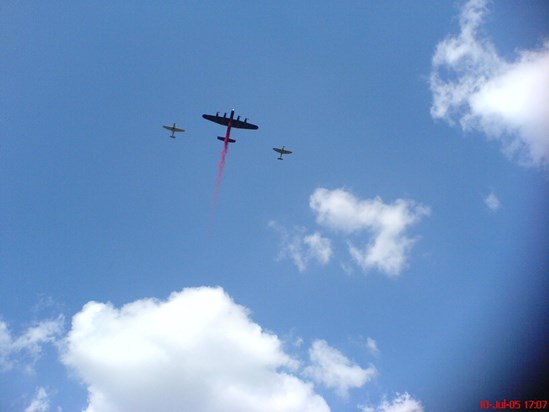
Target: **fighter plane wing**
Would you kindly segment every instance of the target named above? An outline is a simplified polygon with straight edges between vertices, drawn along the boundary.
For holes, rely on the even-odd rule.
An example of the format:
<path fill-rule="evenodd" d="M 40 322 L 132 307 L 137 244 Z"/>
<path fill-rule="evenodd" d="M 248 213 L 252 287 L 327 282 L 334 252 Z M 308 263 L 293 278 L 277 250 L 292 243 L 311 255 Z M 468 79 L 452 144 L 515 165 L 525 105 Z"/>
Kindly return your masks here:
<path fill-rule="evenodd" d="M 171 126 L 163 125 L 164 128 L 172 132 L 184 132 L 185 130 L 185 129 L 174 127 L 176 126 Z"/>
<path fill-rule="evenodd" d="M 292 152 L 293 151 L 286 150 L 283 148 L 273 148 L 274 151 L 280 154 L 291 154 Z"/>

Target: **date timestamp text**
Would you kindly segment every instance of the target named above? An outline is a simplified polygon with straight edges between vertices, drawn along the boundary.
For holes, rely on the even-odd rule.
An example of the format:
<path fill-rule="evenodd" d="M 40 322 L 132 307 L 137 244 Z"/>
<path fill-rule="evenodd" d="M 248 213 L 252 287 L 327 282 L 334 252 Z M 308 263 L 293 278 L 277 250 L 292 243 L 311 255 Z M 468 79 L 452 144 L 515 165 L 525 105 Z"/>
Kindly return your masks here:
<path fill-rule="evenodd" d="M 524 410 L 545 410 L 548 405 L 548 400 L 507 400 L 498 400 L 493 403 L 487 400 L 480 400 L 480 409 L 505 410 L 503 409 Z"/>

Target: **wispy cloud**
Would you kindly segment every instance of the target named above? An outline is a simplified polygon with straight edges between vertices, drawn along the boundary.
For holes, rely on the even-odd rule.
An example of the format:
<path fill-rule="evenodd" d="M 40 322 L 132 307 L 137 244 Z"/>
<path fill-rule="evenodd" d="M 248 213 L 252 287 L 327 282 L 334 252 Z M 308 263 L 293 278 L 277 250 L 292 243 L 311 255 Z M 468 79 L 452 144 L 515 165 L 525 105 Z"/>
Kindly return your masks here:
<path fill-rule="evenodd" d="M 27 408 L 25 408 L 24 412 L 47 412 L 49 409 L 50 403 L 48 394 L 44 388 L 38 388 L 34 397 L 31 402 Z"/>
<path fill-rule="evenodd" d="M 423 412 L 424 408 L 420 401 L 413 398 L 407 392 L 403 394 L 396 394 L 394 399 L 390 401 L 385 399 L 377 407 L 367 406 L 359 406 L 359 409 L 363 412 Z"/>
<path fill-rule="evenodd" d="M 250 319 L 248 310 L 237 304 L 220 288 L 187 288 L 171 295 L 167 300 L 142 299 L 117 308 L 109 304 L 89 302 L 73 317 L 71 329 L 66 338 L 62 361 L 76 373 L 86 385 L 89 393 L 87 411 L 102 412 L 116 410 L 130 411 L 173 410 L 185 410 L 198 412 L 221 411 L 277 411 L 329 411 L 325 400 L 314 392 L 313 385 L 297 377 L 298 362 L 285 353 L 278 337 L 265 331 Z"/>
<path fill-rule="evenodd" d="M 318 232 L 307 234 L 307 229 L 303 227 L 297 226 L 289 229 L 272 220 L 268 226 L 278 232 L 281 238 L 279 255 L 277 259 L 290 259 L 297 267 L 300 272 L 304 272 L 312 261 L 323 265 L 329 263 L 333 253 L 330 239 L 323 236 Z"/>
<path fill-rule="evenodd" d="M 495 212 L 499 210 L 501 206 L 501 203 L 497 195 L 492 191 L 485 197 L 484 202 L 487 207 L 492 211 Z"/>
<path fill-rule="evenodd" d="M 433 95 L 431 114 L 435 119 L 443 119 L 452 124 L 457 120 L 464 131 L 475 129 L 485 133 L 488 137 L 500 140 L 507 155 L 523 164 L 535 166 L 549 165 L 549 40 L 536 50 L 521 50 L 514 61 L 507 61 L 499 55 L 495 47 L 489 39 L 481 34 L 479 29 L 487 12 L 487 0 L 469 0 L 462 9 L 460 17 L 460 33 L 456 36 L 449 36 L 438 44 L 432 60 L 432 71 L 430 77 L 430 85 Z"/>
<path fill-rule="evenodd" d="M 369 337 L 368 336 L 366 343 L 366 345 L 372 355 L 378 356 L 380 353 L 380 351 L 377 345 L 377 343 L 373 338 Z"/>
<path fill-rule="evenodd" d="M 312 345 L 309 351 L 309 356 L 311 365 L 304 369 L 304 375 L 310 378 L 317 383 L 334 390 L 341 397 L 347 397 L 349 389 L 361 387 L 376 376 L 377 372 L 376 368 L 371 364 L 366 370 L 352 362 L 336 349 L 328 345 L 326 341 L 322 340 L 316 340 Z"/>
<path fill-rule="evenodd" d="M 57 319 L 42 321 L 28 328 L 18 337 L 13 336 L 5 322 L 0 321 L 0 372 L 12 369 L 16 365 L 22 365 L 29 370 L 32 370 L 32 364 L 40 357 L 44 345 L 55 343 L 59 338 L 63 331 L 64 318 L 60 315 Z"/>
<path fill-rule="evenodd" d="M 369 235 L 369 242 L 359 247 L 355 246 L 355 242 L 348 240 L 349 252 L 353 260 L 365 271 L 375 267 L 389 276 L 397 276 L 406 266 L 408 254 L 416 239 L 407 236 L 406 231 L 412 225 L 418 222 L 421 218 L 430 214 L 430 208 L 410 200 L 399 199 L 392 203 L 388 204 L 378 197 L 363 200 L 359 199 L 349 192 L 343 189 L 330 190 L 323 188 L 317 188 L 311 196 L 309 204 L 316 216 L 316 221 L 320 225 L 347 236 L 358 233 L 365 232 Z"/>

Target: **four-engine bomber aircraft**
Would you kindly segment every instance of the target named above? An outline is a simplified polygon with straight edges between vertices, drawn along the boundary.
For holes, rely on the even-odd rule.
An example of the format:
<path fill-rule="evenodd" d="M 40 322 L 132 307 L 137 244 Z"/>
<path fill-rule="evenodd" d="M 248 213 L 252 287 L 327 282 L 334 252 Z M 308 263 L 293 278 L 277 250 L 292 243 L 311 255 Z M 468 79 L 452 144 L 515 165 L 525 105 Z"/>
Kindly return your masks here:
<path fill-rule="evenodd" d="M 170 137 L 175 139 L 176 138 L 175 133 L 178 132 L 183 132 L 186 130 L 179 128 L 176 127 L 176 123 L 173 123 L 173 126 L 169 126 L 163 125 L 163 129 L 164 128 L 172 132 L 172 133 Z"/>
<path fill-rule="evenodd" d="M 203 118 L 210 121 L 217 123 L 221 125 L 227 126 L 226 134 L 225 137 L 219 136 L 217 138 L 222 141 L 226 143 L 233 143 L 236 141 L 230 137 L 231 128 L 236 128 L 254 130 L 258 129 L 258 126 L 247 122 L 247 118 L 242 121 L 239 116 L 234 120 L 234 109 L 230 112 L 230 117 L 227 117 L 227 112 L 221 117 L 217 111 L 216 115 L 203 114 Z"/>
<path fill-rule="evenodd" d="M 292 152 L 293 151 L 285 150 L 285 146 L 282 146 L 282 148 L 273 148 L 274 151 L 280 154 L 280 156 L 276 159 L 281 160 L 283 160 L 282 156 L 286 154 L 291 154 Z"/>

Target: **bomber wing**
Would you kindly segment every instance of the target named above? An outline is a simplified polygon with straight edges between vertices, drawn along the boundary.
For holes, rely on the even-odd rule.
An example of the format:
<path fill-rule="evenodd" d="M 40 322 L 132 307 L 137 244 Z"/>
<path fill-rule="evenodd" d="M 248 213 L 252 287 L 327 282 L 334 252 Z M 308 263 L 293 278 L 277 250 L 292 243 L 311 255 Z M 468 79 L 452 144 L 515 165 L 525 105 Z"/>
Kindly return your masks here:
<path fill-rule="evenodd" d="M 203 118 L 210 121 L 217 123 L 221 125 L 228 126 L 230 122 L 232 128 L 238 128 L 245 129 L 254 130 L 258 129 L 258 126 L 251 123 L 248 123 L 246 118 L 244 121 L 240 120 L 240 116 L 236 119 L 227 117 L 225 112 L 225 116 L 221 116 L 218 114 L 215 115 L 203 114 Z"/>

